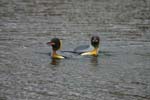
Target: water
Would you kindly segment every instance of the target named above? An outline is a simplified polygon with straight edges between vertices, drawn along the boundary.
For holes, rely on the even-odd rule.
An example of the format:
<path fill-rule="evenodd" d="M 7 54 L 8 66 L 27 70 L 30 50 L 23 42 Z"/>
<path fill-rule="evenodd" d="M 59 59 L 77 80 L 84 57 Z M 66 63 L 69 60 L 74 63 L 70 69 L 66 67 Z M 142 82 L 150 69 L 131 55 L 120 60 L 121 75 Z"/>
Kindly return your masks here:
<path fill-rule="evenodd" d="M 0 18 L 0 99 L 3 100 L 149 100 L 150 98 L 150 40 L 148 12 L 149 6 L 148 7 L 149 1 L 137 1 L 139 2 L 129 0 L 123 3 L 123 4 L 117 0 L 115 2 L 111 1 L 92 1 L 88 0 L 83 2 L 79 0 L 80 2 L 63 0 L 62 1 L 56 0 L 55 2 L 50 0 L 31 0 L 33 1 L 25 0 L 20 1 L 18 0 L 11 1 L 7 0 L 1 0 Z M 101 39 L 99 57 L 94 57 L 80 56 L 72 54 L 65 54 L 71 58 L 60 60 L 54 60 L 50 58 L 49 53 L 51 48 L 46 45 L 46 42 L 50 41 L 54 37 L 60 38 L 63 42 L 62 50 L 71 50 L 80 44 L 89 44 L 90 33 L 97 33 Z M 128 10 L 130 12 L 124 12 Z M 129 15 L 134 15 L 134 17 Z"/>

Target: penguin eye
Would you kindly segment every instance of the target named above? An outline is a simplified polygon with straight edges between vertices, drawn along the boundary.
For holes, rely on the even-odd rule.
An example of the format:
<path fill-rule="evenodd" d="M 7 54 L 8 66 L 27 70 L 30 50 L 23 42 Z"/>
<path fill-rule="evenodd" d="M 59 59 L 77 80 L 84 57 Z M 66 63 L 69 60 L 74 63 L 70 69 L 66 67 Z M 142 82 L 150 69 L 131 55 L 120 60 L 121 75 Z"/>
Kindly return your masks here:
<path fill-rule="evenodd" d="M 94 42 L 98 42 L 98 40 L 96 39 L 91 40 Z"/>

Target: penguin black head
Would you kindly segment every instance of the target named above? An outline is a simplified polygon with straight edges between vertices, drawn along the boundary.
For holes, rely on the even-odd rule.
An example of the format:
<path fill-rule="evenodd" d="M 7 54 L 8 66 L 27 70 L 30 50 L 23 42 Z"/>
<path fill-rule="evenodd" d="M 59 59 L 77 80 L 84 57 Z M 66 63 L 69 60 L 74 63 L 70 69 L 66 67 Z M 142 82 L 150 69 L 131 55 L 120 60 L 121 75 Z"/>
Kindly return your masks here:
<path fill-rule="evenodd" d="M 56 38 L 54 38 L 49 42 L 46 43 L 51 46 L 53 47 L 51 48 L 55 51 L 60 49 L 61 47 L 61 43 L 60 39 Z"/>
<path fill-rule="evenodd" d="M 97 35 L 91 37 L 91 44 L 94 48 L 98 48 L 99 46 L 100 39 L 99 36 L 95 36 Z"/>

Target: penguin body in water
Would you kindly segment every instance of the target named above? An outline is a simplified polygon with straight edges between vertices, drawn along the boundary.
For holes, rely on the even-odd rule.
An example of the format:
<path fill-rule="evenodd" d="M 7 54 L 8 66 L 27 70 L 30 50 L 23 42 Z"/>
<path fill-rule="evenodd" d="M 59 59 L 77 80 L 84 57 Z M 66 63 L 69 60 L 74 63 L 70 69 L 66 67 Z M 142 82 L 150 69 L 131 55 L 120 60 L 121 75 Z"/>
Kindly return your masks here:
<path fill-rule="evenodd" d="M 91 40 L 89 45 L 82 45 L 75 48 L 74 51 L 75 52 L 79 54 L 84 56 L 85 55 L 98 56 L 99 50 L 99 46 L 100 40 L 99 36 L 98 36 L 95 35 L 91 37 Z"/>

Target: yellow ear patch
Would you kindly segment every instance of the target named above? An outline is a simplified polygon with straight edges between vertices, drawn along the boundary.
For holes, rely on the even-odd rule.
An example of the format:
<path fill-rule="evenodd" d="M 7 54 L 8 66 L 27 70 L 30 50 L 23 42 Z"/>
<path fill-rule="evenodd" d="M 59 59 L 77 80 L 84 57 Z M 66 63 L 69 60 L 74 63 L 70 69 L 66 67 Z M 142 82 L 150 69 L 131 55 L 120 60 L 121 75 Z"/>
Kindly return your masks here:
<path fill-rule="evenodd" d="M 60 40 L 60 46 L 59 50 L 62 49 L 62 40 Z"/>

